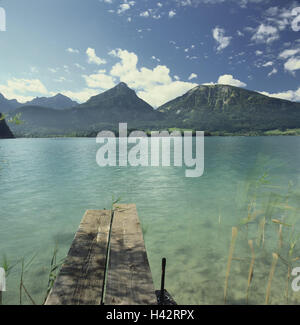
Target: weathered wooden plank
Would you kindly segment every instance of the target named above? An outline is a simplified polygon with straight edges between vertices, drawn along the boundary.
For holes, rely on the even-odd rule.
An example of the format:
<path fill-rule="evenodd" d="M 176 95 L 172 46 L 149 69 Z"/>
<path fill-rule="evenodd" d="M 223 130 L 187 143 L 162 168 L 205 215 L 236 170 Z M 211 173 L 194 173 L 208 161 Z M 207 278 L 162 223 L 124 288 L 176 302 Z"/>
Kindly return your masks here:
<path fill-rule="evenodd" d="M 143 237 L 141 226 L 138 217 L 135 204 L 118 204 L 115 208 L 111 232 L 109 263 L 105 299 L 105 304 L 112 305 L 153 305 L 157 304 L 152 277 L 146 252 Z"/>
<path fill-rule="evenodd" d="M 55 282 L 54 286 L 45 304 L 48 305 L 99 305 L 101 301 L 106 262 L 106 257 L 109 233 L 111 222 L 111 211 L 107 210 L 87 210 L 81 222 L 66 259 Z"/>

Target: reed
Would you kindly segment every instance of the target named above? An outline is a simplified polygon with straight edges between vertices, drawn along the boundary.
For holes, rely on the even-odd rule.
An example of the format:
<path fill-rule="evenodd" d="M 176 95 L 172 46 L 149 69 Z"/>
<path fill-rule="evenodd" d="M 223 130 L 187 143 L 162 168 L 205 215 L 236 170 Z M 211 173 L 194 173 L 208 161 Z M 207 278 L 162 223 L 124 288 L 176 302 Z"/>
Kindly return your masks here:
<path fill-rule="evenodd" d="M 21 264 L 21 275 L 20 279 L 19 292 L 19 304 L 22 305 L 22 289 L 24 271 L 24 259 L 23 257 Z"/>
<path fill-rule="evenodd" d="M 258 232 L 257 245 L 259 248 L 262 242 L 262 246 L 264 249 L 265 239 L 265 229 L 266 221 L 266 217 L 264 217 L 260 220 L 258 228 Z"/>
<path fill-rule="evenodd" d="M 278 230 L 279 238 L 279 244 L 278 242 L 279 249 L 281 249 L 283 244 L 282 228 L 282 224 L 280 224 L 279 227 L 279 232 Z"/>
<path fill-rule="evenodd" d="M 51 290 L 52 289 L 57 276 L 58 272 L 64 261 L 64 258 L 57 262 L 58 247 L 57 243 L 56 246 L 55 246 L 51 260 L 50 266 L 50 270 L 48 278 L 48 282 L 47 289 L 43 304 L 45 304 L 46 301 Z"/>
<path fill-rule="evenodd" d="M 249 291 L 253 276 L 254 265 L 255 259 L 255 254 L 253 246 L 253 241 L 251 240 L 249 240 L 248 243 L 251 250 L 251 260 L 249 270 L 248 277 L 248 281 L 246 295 L 246 302 L 248 305 L 248 301 Z"/>
<path fill-rule="evenodd" d="M 232 235 L 230 247 L 228 259 L 226 274 L 225 278 L 224 297 L 224 304 L 226 304 L 227 292 L 229 275 L 230 273 L 231 263 L 232 261 L 235 244 L 238 232 L 238 228 L 236 227 L 232 227 Z"/>
<path fill-rule="evenodd" d="M 265 232 L 266 218 L 264 217 L 262 221 L 262 246 L 264 249 L 265 239 Z"/>
<path fill-rule="evenodd" d="M 286 288 L 285 292 L 286 298 L 287 304 L 289 300 L 289 287 L 291 272 L 291 267 L 292 266 L 288 265 L 288 271 L 286 283 Z"/>
<path fill-rule="evenodd" d="M 12 264 L 13 263 L 10 263 L 6 255 L 4 254 L 2 258 L 2 262 L 1 262 L 0 266 L 4 269 L 6 278 L 12 273 L 15 268 L 20 262 L 20 260 L 19 260 Z M 3 294 L 4 293 L 0 292 L 0 306 L 3 302 L 2 300 L 3 298 Z"/>
<path fill-rule="evenodd" d="M 269 299 L 271 290 L 272 280 L 275 272 L 275 268 L 278 260 L 278 254 L 276 253 L 272 253 L 273 259 L 270 271 L 268 282 L 266 294 L 265 304 L 267 304 L 269 303 Z"/>
<path fill-rule="evenodd" d="M 21 263 L 21 272 L 19 290 L 19 302 L 21 306 L 23 301 L 22 296 L 23 298 L 22 294 L 23 290 L 33 305 L 36 305 L 35 301 L 29 293 L 24 283 L 24 275 L 27 269 L 28 268 L 29 268 L 36 256 L 36 253 L 25 265 L 25 260 L 26 259 L 22 258 Z"/>

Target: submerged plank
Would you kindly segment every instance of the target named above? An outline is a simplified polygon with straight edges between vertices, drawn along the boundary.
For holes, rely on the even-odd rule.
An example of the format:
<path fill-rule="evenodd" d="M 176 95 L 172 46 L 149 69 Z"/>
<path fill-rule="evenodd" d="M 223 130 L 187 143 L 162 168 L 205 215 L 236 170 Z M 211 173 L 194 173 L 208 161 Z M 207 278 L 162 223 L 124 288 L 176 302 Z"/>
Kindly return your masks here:
<path fill-rule="evenodd" d="M 107 281 L 105 300 L 105 304 L 110 305 L 153 305 L 157 304 L 153 282 L 150 268 L 144 243 L 142 231 L 138 217 L 135 204 L 118 204 L 115 208 L 111 232 L 110 249 L 109 263 Z"/>
<path fill-rule="evenodd" d="M 87 210 L 81 222 L 66 259 L 55 282 L 54 286 L 45 304 L 48 305 L 99 305 L 101 302 L 103 283 L 106 267 L 106 257 L 111 219 L 111 211 L 105 210 Z"/>

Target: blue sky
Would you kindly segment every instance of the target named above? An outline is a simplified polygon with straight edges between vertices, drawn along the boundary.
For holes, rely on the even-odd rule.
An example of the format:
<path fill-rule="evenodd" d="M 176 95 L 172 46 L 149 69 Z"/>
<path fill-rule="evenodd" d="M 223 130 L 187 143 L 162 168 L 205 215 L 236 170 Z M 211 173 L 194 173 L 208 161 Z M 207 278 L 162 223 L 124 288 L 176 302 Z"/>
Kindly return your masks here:
<path fill-rule="evenodd" d="M 261 92 L 268 95 L 300 102 L 300 1 L 256 0 L 117 0 L 0 0 L 0 6 L 6 11 L 6 31 L 0 31 L 0 92 L 9 99 L 16 98 L 22 103 L 36 96 L 51 96 L 60 92 L 80 102 L 86 101 L 91 96 L 100 93 L 122 81 L 135 90 L 140 97 L 156 107 L 184 93 L 198 84 L 220 83 L 233 85 Z"/>

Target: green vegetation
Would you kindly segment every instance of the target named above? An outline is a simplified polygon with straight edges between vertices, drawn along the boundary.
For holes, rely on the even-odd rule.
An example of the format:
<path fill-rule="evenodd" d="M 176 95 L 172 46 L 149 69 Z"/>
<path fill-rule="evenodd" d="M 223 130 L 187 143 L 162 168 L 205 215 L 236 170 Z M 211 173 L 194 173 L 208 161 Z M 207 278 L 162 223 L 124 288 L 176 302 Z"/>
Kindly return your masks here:
<path fill-rule="evenodd" d="M 279 129 L 267 131 L 263 134 L 265 135 L 270 136 L 277 136 L 281 135 L 288 136 L 299 136 L 300 134 L 300 129 L 298 128 L 294 128 L 296 129 L 291 129 L 279 130 Z"/>
<path fill-rule="evenodd" d="M 20 265 L 20 271 L 19 269 L 20 274 L 19 291 L 19 303 L 21 306 L 24 302 L 24 298 L 23 300 L 24 294 L 28 298 L 31 304 L 35 305 L 37 304 L 25 285 L 25 275 L 31 270 L 31 266 L 34 260 L 35 260 L 36 254 L 27 259 L 23 257 L 12 264 L 9 261 L 6 255 L 4 255 L 0 263 L 0 267 L 4 268 L 7 279 L 12 272 L 18 272 L 17 266 Z M 48 279 L 48 283 L 44 301 L 44 304 L 48 296 L 48 295 L 52 288 L 57 275 L 60 268 L 64 260 L 64 258 L 57 262 L 57 257 L 58 249 L 57 244 L 54 249 L 53 254 L 51 260 Z M 3 302 L 2 301 L 3 297 L 0 294 L 0 306 Z"/>
<path fill-rule="evenodd" d="M 6 123 L 4 115 L 0 113 L 0 139 L 3 138 L 5 139 L 10 138 L 14 138 L 14 136 L 13 134 Z M 18 119 L 17 117 L 16 120 Z"/>
<path fill-rule="evenodd" d="M 212 85 L 206 86 L 202 85 L 194 88 L 182 96 L 175 99 L 161 106 L 158 110 L 166 115 L 170 124 L 180 128 L 189 128 L 208 131 L 213 135 L 231 135 L 235 134 L 244 135 L 260 135 L 269 130 L 278 129 L 282 130 L 299 128 L 300 122 L 300 103 L 296 103 L 285 100 L 278 99 L 265 96 L 259 93 L 232 86 L 224 85 Z"/>

